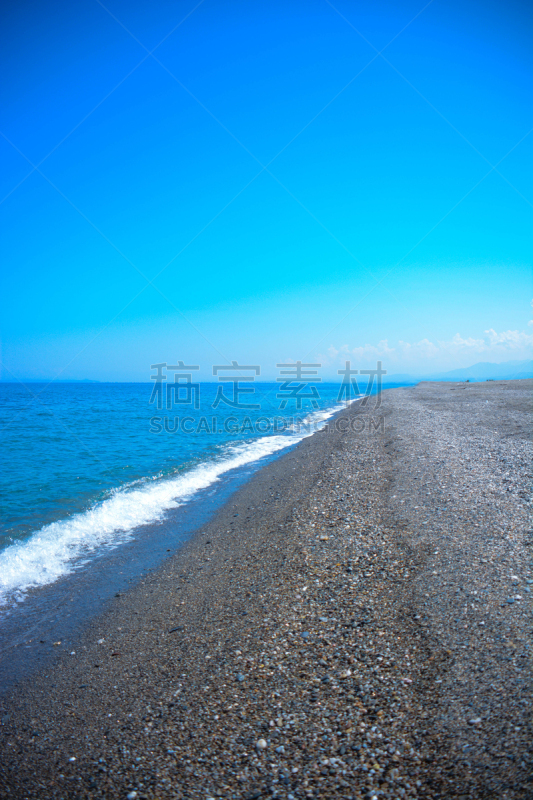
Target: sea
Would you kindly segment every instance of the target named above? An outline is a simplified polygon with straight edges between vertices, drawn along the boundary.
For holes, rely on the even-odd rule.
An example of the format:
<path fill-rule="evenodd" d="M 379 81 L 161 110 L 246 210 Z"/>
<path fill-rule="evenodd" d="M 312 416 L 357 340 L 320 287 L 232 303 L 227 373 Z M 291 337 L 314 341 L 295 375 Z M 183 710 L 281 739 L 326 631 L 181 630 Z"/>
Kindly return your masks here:
<path fill-rule="evenodd" d="M 280 392 L 280 383 L 240 384 L 193 383 L 170 393 L 165 385 L 142 383 L 104 383 L 0 384 L 0 422 L 2 433 L 0 560 L 0 611 L 23 603 L 29 591 L 54 583 L 61 577 L 95 562 L 105 549 L 116 548 L 142 533 L 144 526 L 165 522 L 172 510 L 191 502 L 199 493 L 220 483 L 225 475 L 248 465 L 259 465 L 319 429 L 355 394 L 339 396 L 339 384 L 324 384 L 291 397 L 290 391 Z"/>

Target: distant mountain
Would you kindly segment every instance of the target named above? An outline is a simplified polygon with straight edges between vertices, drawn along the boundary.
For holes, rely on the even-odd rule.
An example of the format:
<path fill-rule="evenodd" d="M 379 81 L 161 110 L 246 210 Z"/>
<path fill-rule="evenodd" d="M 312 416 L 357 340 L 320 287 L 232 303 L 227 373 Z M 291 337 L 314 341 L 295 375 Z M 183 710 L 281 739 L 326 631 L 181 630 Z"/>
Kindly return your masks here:
<path fill-rule="evenodd" d="M 416 376 L 407 374 L 387 375 L 384 379 L 384 383 L 406 382 L 413 383 L 430 380 L 439 381 L 483 381 L 489 379 L 496 380 L 529 379 L 533 378 L 533 363 L 530 359 L 522 361 L 510 361 L 498 364 L 487 362 L 479 362 L 469 367 L 456 369 L 451 371 Z"/>
<path fill-rule="evenodd" d="M 511 361 L 498 364 L 487 362 L 478 362 L 470 367 L 458 369 L 443 373 L 440 373 L 430 376 L 430 379 L 437 380 L 448 380 L 455 381 L 470 380 L 477 381 L 490 379 L 501 380 L 533 378 L 533 362 L 530 360 L 522 361 Z"/>

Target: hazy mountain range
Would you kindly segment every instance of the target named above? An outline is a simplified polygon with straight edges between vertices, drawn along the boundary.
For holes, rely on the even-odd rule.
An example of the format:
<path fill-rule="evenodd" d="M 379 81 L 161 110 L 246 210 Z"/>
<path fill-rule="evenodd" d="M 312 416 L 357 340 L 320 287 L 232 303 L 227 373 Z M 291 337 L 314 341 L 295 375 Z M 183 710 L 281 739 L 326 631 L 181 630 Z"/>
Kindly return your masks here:
<path fill-rule="evenodd" d="M 397 374 L 386 375 L 383 382 L 409 382 L 416 383 L 422 380 L 445 381 L 481 381 L 490 379 L 497 380 L 503 380 L 533 378 L 533 363 L 530 359 L 521 361 L 510 361 L 498 364 L 487 362 L 479 362 L 471 366 L 445 372 L 433 373 L 425 375 Z"/>

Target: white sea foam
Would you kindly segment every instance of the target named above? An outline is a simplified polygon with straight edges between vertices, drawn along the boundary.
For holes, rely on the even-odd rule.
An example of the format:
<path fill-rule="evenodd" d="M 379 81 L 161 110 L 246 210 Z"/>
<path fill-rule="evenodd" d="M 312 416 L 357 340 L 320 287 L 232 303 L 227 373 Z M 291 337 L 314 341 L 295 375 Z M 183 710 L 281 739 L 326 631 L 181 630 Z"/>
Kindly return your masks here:
<path fill-rule="evenodd" d="M 86 511 L 45 526 L 31 535 L 29 539 L 10 545 L 0 553 L 0 606 L 21 601 L 28 589 L 49 584 L 72 571 L 102 547 L 118 546 L 132 536 L 133 530 L 143 525 L 161 520 L 170 509 L 183 505 L 199 491 L 218 481 L 222 475 L 232 469 L 249 464 L 291 446 L 325 425 L 326 420 L 339 410 L 338 406 L 326 410 L 313 412 L 304 419 L 305 426 L 288 434 L 267 436 L 240 444 L 226 446 L 218 460 L 205 462 L 186 472 L 170 478 L 144 481 L 115 490 L 109 497 Z"/>

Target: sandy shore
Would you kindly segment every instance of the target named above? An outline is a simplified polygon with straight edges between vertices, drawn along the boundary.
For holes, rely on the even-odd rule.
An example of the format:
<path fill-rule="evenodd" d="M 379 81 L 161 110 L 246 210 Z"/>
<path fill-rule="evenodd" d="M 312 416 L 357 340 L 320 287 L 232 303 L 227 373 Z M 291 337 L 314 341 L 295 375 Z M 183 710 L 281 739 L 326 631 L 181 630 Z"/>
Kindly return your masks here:
<path fill-rule="evenodd" d="M 531 742 L 530 584 L 531 380 L 474 384 L 430 384 L 384 392 L 381 409 L 351 407 L 332 424 L 256 474 L 182 550 L 132 590 L 116 598 L 67 653 L 59 644 L 56 663 L 0 700 L 0 796 L 14 798 L 295 798 L 527 798 L 533 796 Z M 376 432 L 368 422 L 385 422 Z"/>

